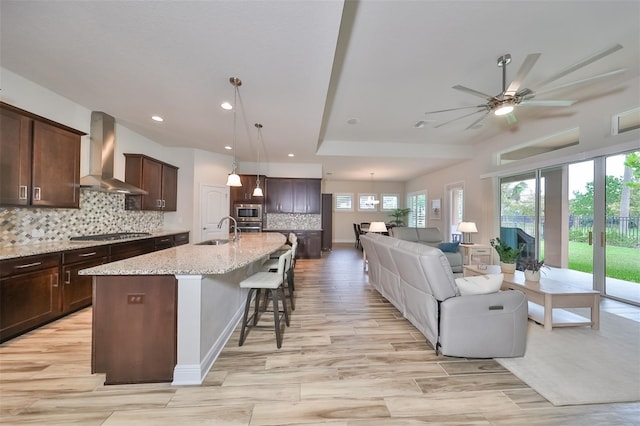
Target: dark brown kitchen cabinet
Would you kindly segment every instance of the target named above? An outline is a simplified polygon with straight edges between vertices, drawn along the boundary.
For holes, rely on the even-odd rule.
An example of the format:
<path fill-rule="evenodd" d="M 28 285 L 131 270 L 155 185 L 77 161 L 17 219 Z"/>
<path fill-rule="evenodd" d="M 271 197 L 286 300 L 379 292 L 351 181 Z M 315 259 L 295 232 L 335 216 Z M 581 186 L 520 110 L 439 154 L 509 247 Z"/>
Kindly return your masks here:
<path fill-rule="evenodd" d="M 64 314 L 72 312 L 91 305 L 92 303 L 92 276 L 77 274 L 80 270 L 103 264 L 108 262 L 109 250 L 109 246 L 99 246 L 63 252 L 62 259 L 62 276 L 61 280 L 62 294 L 62 310 Z"/>
<path fill-rule="evenodd" d="M 255 189 L 257 181 L 257 175 L 252 175 L 242 174 L 240 175 L 242 186 L 240 187 L 230 187 L 230 205 L 232 206 L 236 203 L 263 204 L 264 200 L 264 196 L 258 197 L 253 195 L 253 190 Z M 266 176 L 260 175 L 260 185 L 264 192 L 264 189 L 266 180 Z"/>
<path fill-rule="evenodd" d="M 293 213 L 293 179 L 271 178 L 267 178 L 266 189 L 266 213 Z"/>
<path fill-rule="evenodd" d="M 293 186 L 293 198 L 294 202 L 293 213 L 321 214 L 321 179 L 294 179 Z"/>
<path fill-rule="evenodd" d="M 177 178 L 178 168 L 171 165 L 141 154 L 129 154 L 125 153 L 125 181 L 147 191 L 148 195 L 127 195 L 126 198 L 125 208 L 129 210 L 142 210 L 173 211 L 177 211 Z"/>
<path fill-rule="evenodd" d="M 308 259 L 321 258 L 321 231 L 293 231 L 296 235 L 298 237 L 297 258 Z"/>
<path fill-rule="evenodd" d="M 60 301 L 61 281 L 59 276 L 60 260 L 60 253 L 30 256 L 7 260 L 0 262 L 0 341 L 4 341 L 36 327 L 61 315 L 62 309 Z"/>
<path fill-rule="evenodd" d="M 267 213 L 285 213 L 308 214 L 321 214 L 321 179 L 268 178 L 266 189 L 266 205 Z"/>
<path fill-rule="evenodd" d="M 187 232 L 183 232 L 185 233 L 181 233 L 174 235 L 174 245 L 177 246 L 184 245 L 189 243 L 189 233 Z"/>
<path fill-rule="evenodd" d="M 155 251 L 155 242 L 153 238 L 147 238 L 147 239 L 124 242 L 111 245 L 110 256 L 110 262 L 113 262 L 148 253 Z"/>
<path fill-rule="evenodd" d="M 71 208 L 79 208 L 80 151 L 81 137 L 84 133 L 4 103 L 0 103 L 0 205 Z"/>

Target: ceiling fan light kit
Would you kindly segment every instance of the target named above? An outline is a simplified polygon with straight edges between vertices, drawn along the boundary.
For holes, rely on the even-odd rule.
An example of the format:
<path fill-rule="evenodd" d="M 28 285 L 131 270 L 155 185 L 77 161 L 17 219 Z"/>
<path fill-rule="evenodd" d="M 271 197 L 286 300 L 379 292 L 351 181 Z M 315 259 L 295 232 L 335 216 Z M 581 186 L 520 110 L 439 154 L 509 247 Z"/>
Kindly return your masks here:
<path fill-rule="evenodd" d="M 484 99 L 485 103 L 480 105 L 446 109 L 426 112 L 425 114 L 433 114 L 472 108 L 476 109 L 476 111 L 448 120 L 433 127 L 436 128 L 476 114 L 483 113 L 481 117 L 464 129 L 479 128 L 480 123 L 492 112 L 497 116 L 506 116 L 507 124 L 514 124 L 517 120 L 514 111 L 516 106 L 557 107 L 567 107 L 573 105 L 576 101 L 568 100 L 532 100 L 536 95 L 581 84 L 586 84 L 621 73 L 625 70 L 615 70 L 591 77 L 563 84 L 557 87 L 543 90 L 530 89 L 521 86 L 531 70 L 541 55 L 540 53 L 528 54 L 512 81 L 507 87 L 506 71 L 507 65 L 512 62 L 512 57 L 508 53 L 497 58 L 497 66 L 502 69 L 502 92 L 494 96 L 460 85 L 456 85 L 452 88 Z M 616 44 L 581 61 L 555 74 L 533 87 L 542 87 L 613 53 L 622 48 L 621 44 Z"/>

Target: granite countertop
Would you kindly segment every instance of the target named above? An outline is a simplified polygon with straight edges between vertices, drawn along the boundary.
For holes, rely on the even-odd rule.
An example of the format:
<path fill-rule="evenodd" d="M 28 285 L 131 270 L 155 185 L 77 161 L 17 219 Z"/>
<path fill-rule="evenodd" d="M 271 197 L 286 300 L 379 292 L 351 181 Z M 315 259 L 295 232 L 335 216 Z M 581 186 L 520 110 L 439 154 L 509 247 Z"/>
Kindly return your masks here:
<path fill-rule="evenodd" d="M 132 241 L 159 237 L 189 232 L 188 230 L 165 230 L 152 232 L 147 236 L 120 240 L 104 241 L 68 241 L 70 240 L 61 241 L 38 243 L 19 245 L 12 247 L 0 248 L 0 260 L 3 260 L 28 256 L 35 255 L 59 252 L 97 246 L 110 245 Z"/>
<path fill-rule="evenodd" d="M 222 245 L 200 245 L 194 244 L 184 245 L 86 269 L 80 271 L 79 275 L 194 275 L 223 274 L 247 265 L 277 250 L 287 240 L 283 235 L 276 233 L 247 233 L 242 235 L 237 243 L 230 242 Z"/>

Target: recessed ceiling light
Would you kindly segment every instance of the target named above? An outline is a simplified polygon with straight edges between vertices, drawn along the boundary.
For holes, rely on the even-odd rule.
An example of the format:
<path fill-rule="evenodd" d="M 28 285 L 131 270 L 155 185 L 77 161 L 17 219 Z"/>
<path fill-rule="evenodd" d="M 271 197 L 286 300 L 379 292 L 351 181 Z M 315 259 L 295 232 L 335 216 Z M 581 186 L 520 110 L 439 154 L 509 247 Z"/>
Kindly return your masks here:
<path fill-rule="evenodd" d="M 234 108 L 233 107 L 229 102 L 223 102 L 221 105 L 222 108 L 226 110 L 230 110 Z"/>
<path fill-rule="evenodd" d="M 288 156 L 289 157 L 293 157 L 296 156 L 292 153 L 289 153 Z"/>
<path fill-rule="evenodd" d="M 358 124 L 360 121 L 360 119 L 356 117 L 354 117 L 347 120 L 347 123 L 353 125 Z"/>
<path fill-rule="evenodd" d="M 223 147 L 227 150 L 231 150 L 232 148 L 232 147 L 227 145 L 228 146 Z"/>
<path fill-rule="evenodd" d="M 161 122 L 165 120 L 161 117 L 161 116 L 155 115 L 151 117 L 153 121 Z"/>

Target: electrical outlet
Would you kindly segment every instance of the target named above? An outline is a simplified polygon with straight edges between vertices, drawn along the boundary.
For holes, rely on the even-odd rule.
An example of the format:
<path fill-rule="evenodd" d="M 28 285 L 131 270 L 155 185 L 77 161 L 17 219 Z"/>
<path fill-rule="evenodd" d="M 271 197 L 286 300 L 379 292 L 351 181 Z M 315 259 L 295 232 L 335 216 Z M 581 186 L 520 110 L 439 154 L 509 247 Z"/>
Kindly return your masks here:
<path fill-rule="evenodd" d="M 144 294 L 128 294 L 127 297 L 127 303 L 130 304 L 143 304 L 144 302 Z"/>

